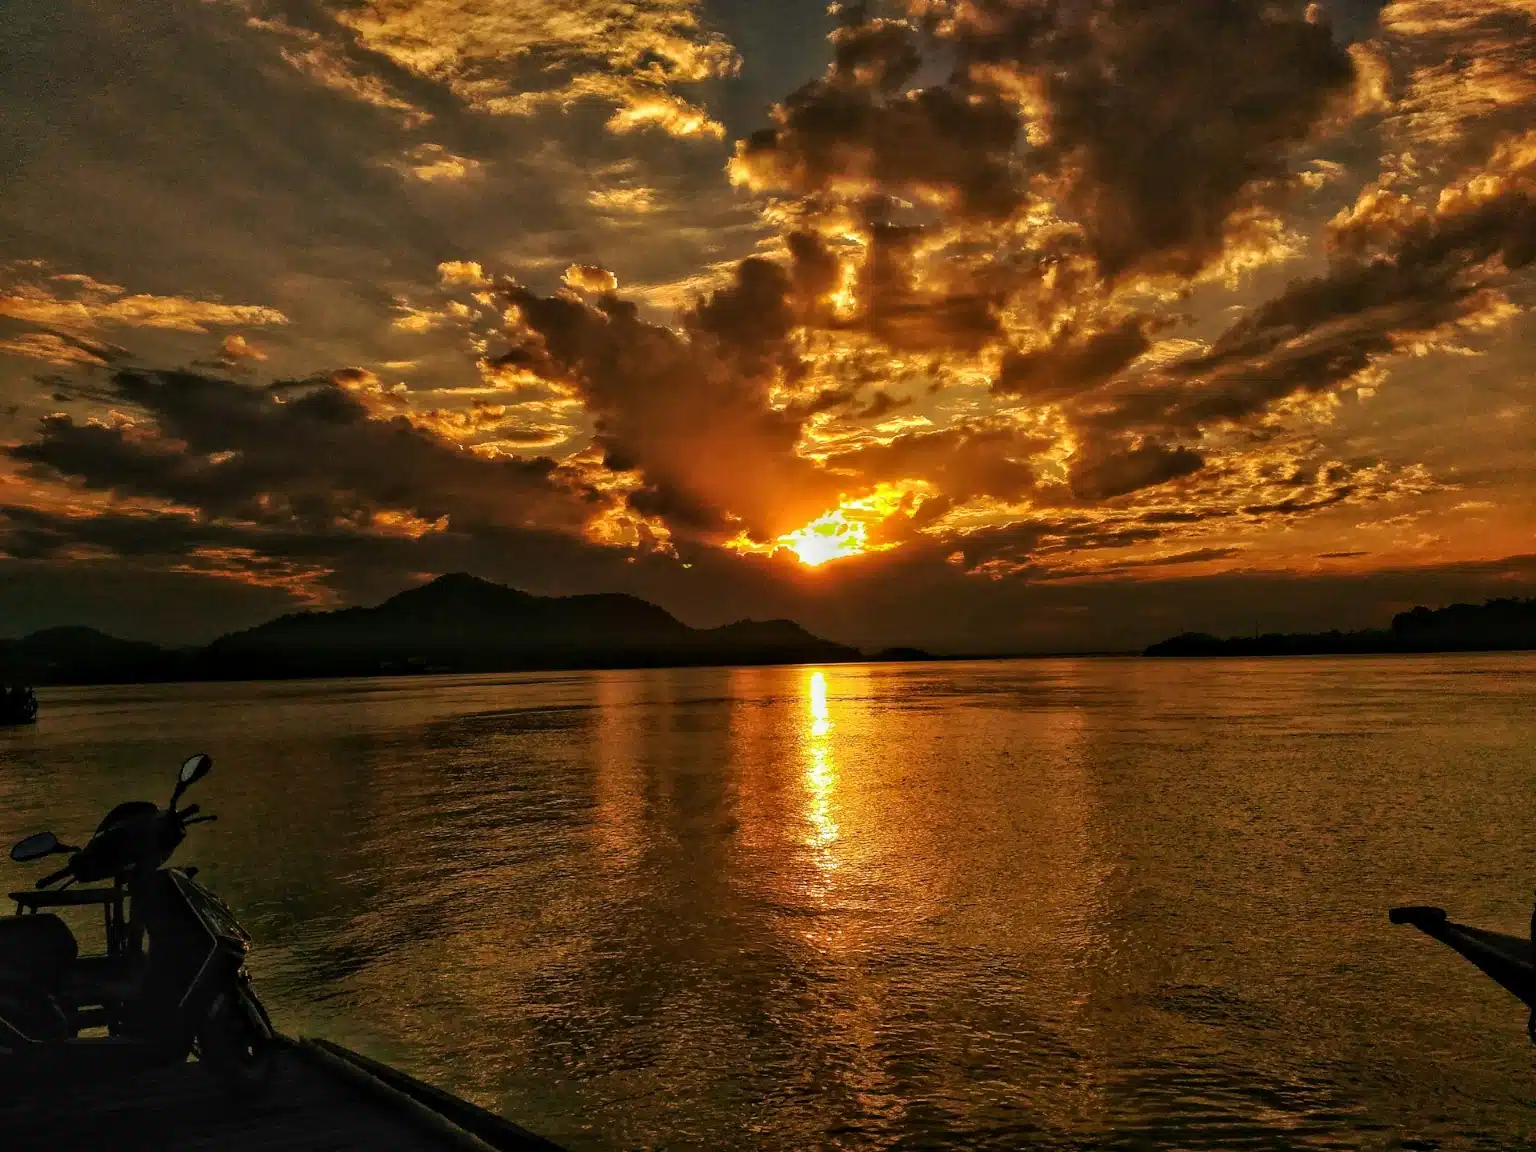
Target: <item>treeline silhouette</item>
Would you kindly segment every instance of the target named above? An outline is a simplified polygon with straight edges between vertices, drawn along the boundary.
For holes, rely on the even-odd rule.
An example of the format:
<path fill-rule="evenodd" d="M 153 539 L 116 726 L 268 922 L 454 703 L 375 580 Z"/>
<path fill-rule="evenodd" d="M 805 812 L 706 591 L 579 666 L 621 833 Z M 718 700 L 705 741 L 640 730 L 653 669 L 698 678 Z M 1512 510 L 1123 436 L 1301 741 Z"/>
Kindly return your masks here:
<path fill-rule="evenodd" d="M 1202 633 L 1185 633 L 1147 647 L 1146 656 L 1228 656 L 1372 654 L 1536 649 L 1536 598 L 1496 598 L 1479 605 L 1460 603 L 1436 610 L 1421 606 L 1395 615 L 1389 628 L 1346 632 L 1336 631 L 1302 634 L 1270 634 L 1221 638 Z"/>
<path fill-rule="evenodd" d="M 539 597 L 463 574 L 450 574 L 399 594 L 375 607 L 288 614 L 252 629 L 225 635 L 203 648 L 168 649 L 147 643 L 121 640 L 87 627 L 55 627 L 15 640 L 0 640 L 0 681 L 40 684 L 70 684 L 292 678 L 464 672 L 851 661 L 863 658 L 860 650 L 818 638 L 789 620 L 741 621 L 714 629 L 692 629 L 653 604 L 625 594 Z"/>

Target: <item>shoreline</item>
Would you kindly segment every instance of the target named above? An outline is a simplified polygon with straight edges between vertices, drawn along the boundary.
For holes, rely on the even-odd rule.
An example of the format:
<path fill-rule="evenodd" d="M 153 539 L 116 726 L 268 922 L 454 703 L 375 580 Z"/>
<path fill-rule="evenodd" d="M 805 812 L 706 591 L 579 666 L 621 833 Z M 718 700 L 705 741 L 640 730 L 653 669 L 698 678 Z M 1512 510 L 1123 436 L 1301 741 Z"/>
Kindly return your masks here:
<path fill-rule="evenodd" d="M 427 671 L 371 672 L 277 676 L 168 677 L 161 679 L 91 679 L 32 682 L 39 689 L 72 688 L 149 687 L 187 685 L 304 683 L 328 681 L 395 680 L 564 674 L 592 672 L 736 669 L 980 663 L 1092 659 L 1217 661 L 1303 659 L 1341 659 L 1395 657 L 1516 655 L 1536 652 L 1536 647 L 1513 647 L 1329 652 L 1201 652 L 1149 654 L 1143 650 L 983 654 L 933 654 L 920 659 L 893 659 L 791 660 L 745 663 L 684 663 L 650 664 L 620 663 L 571 666 L 532 666 L 498 669 L 443 669 Z"/>

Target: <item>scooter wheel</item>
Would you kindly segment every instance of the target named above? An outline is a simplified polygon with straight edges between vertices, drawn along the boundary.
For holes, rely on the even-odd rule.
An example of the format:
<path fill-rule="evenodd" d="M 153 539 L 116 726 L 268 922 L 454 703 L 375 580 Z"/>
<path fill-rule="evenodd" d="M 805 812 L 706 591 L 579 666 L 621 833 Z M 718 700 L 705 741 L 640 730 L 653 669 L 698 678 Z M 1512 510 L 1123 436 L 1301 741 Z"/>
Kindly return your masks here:
<path fill-rule="evenodd" d="M 266 1029 L 256 1020 L 240 995 L 232 991 L 219 994 L 211 1004 L 197 1032 L 195 1049 L 199 1060 L 222 1087 L 232 1095 L 241 1099 L 256 1099 L 269 1088 L 273 1061 L 272 1041 Z"/>

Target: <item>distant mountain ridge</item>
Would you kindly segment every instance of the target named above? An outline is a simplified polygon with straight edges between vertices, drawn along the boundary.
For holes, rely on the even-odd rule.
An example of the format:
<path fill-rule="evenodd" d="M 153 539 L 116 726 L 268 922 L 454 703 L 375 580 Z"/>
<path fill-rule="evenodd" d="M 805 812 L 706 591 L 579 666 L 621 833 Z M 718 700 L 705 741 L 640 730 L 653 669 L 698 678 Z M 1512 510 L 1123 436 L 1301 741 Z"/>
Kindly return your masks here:
<path fill-rule="evenodd" d="M 59 626 L 38 631 L 16 640 L 0 639 L 0 682 L 36 684 L 57 683 L 117 683 L 141 680 L 155 681 L 176 678 L 185 670 L 186 654 L 143 642 L 121 640 L 92 628 L 81 626 Z"/>
<path fill-rule="evenodd" d="M 456 572 L 399 593 L 375 607 L 290 613 L 253 628 L 221 636 L 203 649 L 174 651 L 139 642 L 122 641 L 90 628 L 54 628 L 0 644 L 0 679 L 33 683 L 116 683 L 148 680 L 293 678 L 423 672 L 475 672 L 639 666 L 829 662 L 861 659 L 859 650 L 816 637 L 790 620 L 742 621 L 712 629 L 693 629 L 654 604 L 626 594 L 541 597 Z"/>
<path fill-rule="evenodd" d="M 1536 649 L 1536 598 L 1505 598 L 1490 600 L 1481 605 L 1459 603 L 1435 610 L 1421 606 L 1395 615 L 1388 629 L 1300 634 L 1270 634 L 1222 639 L 1204 633 L 1185 633 L 1148 647 L 1145 656 L 1240 656 L 1423 653 L 1460 651 L 1506 651 Z"/>

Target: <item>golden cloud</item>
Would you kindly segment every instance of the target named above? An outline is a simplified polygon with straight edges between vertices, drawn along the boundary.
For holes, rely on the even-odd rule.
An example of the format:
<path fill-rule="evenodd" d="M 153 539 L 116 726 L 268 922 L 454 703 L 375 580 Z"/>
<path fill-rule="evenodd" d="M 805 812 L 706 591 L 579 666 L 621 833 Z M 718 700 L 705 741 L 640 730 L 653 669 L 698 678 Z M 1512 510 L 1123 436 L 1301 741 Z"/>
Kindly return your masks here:
<path fill-rule="evenodd" d="M 396 298 L 393 307 L 396 314 L 390 325 L 396 330 L 417 334 L 422 334 L 447 325 L 460 325 L 472 321 L 477 315 L 475 310 L 461 301 L 451 300 L 439 307 L 420 308 L 401 298 Z"/>
<path fill-rule="evenodd" d="M 53 332 L 28 332 L 7 340 L 0 341 L 0 352 L 40 360 L 57 367 L 106 367 L 113 352 L 112 348 Z"/>
<path fill-rule="evenodd" d="M 927 549 L 979 575 L 1150 572 L 1247 561 L 1258 533 L 1367 503 L 1409 502 L 1438 488 L 1428 472 L 1328 446 L 1351 434 L 1339 396 L 1381 388 L 1392 358 L 1474 347 L 1525 303 L 1511 280 L 1529 260 L 1536 137 L 1516 135 L 1489 149 L 1493 123 L 1525 98 L 1505 33 L 1521 11 L 1474 0 L 1435 7 L 1392 4 L 1376 41 L 1348 45 L 1320 8 L 1286 0 L 1191 0 L 1190 4 L 1039 5 L 973 0 L 928 23 L 841 14 L 827 73 L 780 103 L 768 128 L 737 144 L 728 178 L 763 197 L 759 253 L 625 293 L 601 265 L 572 263 L 546 295 L 460 259 L 437 265 L 439 295 L 396 300 L 396 330 L 463 329 L 482 379 L 413 393 L 360 368 L 312 384 L 303 412 L 318 428 L 333 410 L 368 422 L 343 463 L 367 481 L 371 511 L 414 529 L 451 520 L 525 525 L 524 507 L 484 507 L 483 476 L 553 485 L 532 501 L 564 530 L 612 547 L 792 550 L 805 559 Z M 479 113 L 526 114 L 582 102 L 601 108 L 613 133 L 653 127 L 676 136 L 719 133 L 718 123 L 673 88 L 729 73 L 735 58 L 687 0 L 588 0 L 561 6 L 457 0 L 380 0 L 342 14 L 364 48 L 452 91 Z M 204 493 L 165 451 L 132 455 L 133 434 L 54 422 L 27 457 L 105 485 L 125 460 L 168 492 Z M 619 164 L 573 194 L 612 218 L 651 214 L 660 196 Z M 409 443 L 440 490 L 419 498 L 369 468 L 395 437 Z M 1495 51 L 1496 75 L 1412 55 L 1455 26 Z M 1378 130 L 1401 145 L 1372 186 L 1334 160 Z M 421 144 L 399 166 L 422 181 L 462 181 L 476 162 Z M 86 278 L 50 280 L 48 302 L 104 307 L 137 298 Z M 1312 266 L 1266 301 L 1254 271 L 1306 253 Z M 233 487 L 240 451 L 207 432 L 203 469 Z M 173 438 L 179 386 L 137 384 Z M 354 489 L 302 472 L 324 514 Z M 291 415 L 252 405 L 252 427 L 314 431 Z M 520 267 L 546 285 L 567 261 L 543 250 Z M 37 336 L 27 347 L 81 364 L 91 352 Z M 1471 93 L 1446 91 L 1450 74 L 1470 76 Z M 302 509 L 257 503 L 263 514 L 300 517 Z M 1478 146 L 1445 130 L 1473 124 Z M 564 456 L 523 469 L 542 448 Z"/>
<path fill-rule="evenodd" d="M 332 90 L 369 105 L 400 114 L 407 126 L 418 126 L 431 119 L 431 115 L 393 92 L 382 78 L 361 68 L 345 54 L 344 46 L 328 44 L 318 32 L 296 27 L 280 20 L 252 17 L 247 20 L 247 26 L 275 37 L 285 44 L 278 52 L 288 64 L 310 79 Z"/>
<path fill-rule="evenodd" d="M 394 166 L 403 173 L 425 183 L 456 182 L 465 180 L 478 174 L 482 167 L 480 162 L 468 157 L 456 155 L 439 145 L 429 143 L 420 145 L 410 151 L 403 161 L 396 162 Z"/>
<path fill-rule="evenodd" d="M 233 305 L 178 296 L 127 294 L 124 288 L 77 274 L 62 274 L 28 284 L 14 284 L 0 290 L 0 315 L 35 324 L 74 330 L 88 329 L 104 325 L 169 329 L 187 332 L 206 332 L 209 326 L 286 324 L 287 317 L 275 309 L 257 305 Z"/>
<path fill-rule="evenodd" d="M 592 190 L 587 198 L 589 204 L 601 211 L 618 214 L 642 215 L 651 212 L 655 205 L 655 194 L 652 189 L 642 186 Z"/>
<path fill-rule="evenodd" d="M 541 0 L 507 0 L 490 6 L 474 0 L 379 0 L 371 5 L 341 9 L 337 17 L 354 32 L 360 44 L 415 74 L 439 82 L 472 107 L 495 114 L 528 115 L 546 107 L 563 108 L 587 99 L 616 107 L 610 127 L 617 132 L 651 125 L 676 135 L 719 135 L 719 125 L 672 92 L 673 85 L 693 84 L 731 74 L 739 65 L 733 49 L 721 35 L 703 27 L 696 0 L 582 0 L 553 6 Z M 539 90 L 535 81 L 555 76 L 555 86 Z"/>
<path fill-rule="evenodd" d="M 471 261 L 447 261 L 439 264 L 438 269 L 440 284 L 446 287 L 456 287 L 460 286 L 478 289 L 489 285 L 490 281 L 479 263 Z"/>
<path fill-rule="evenodd" d="M 647 127 L 656 127 L 674 137 L 701 136 L 718 139 L 724 136 L 724 126 L 710 117 L 706 111 L 673 94 L 664 92 L 648 93 L 626 93 L 616 110 L 607 122 L 607 128 L 616 133 L 634 132 Z"/>
<path fill-rule="evenodd" d="M 1394 84 L 1401 91 L 1387 120 L 1388 138 L 1398 153 L 1384 157 L 1384 184 L 1393 174 L 1412 182 L 1426 168 L 1449 168 L 1473 159 L 1499 134 L 1528 130 L 1536 113 L 1536 12 L 1526 0 L 1395 0 L 1381 13 L 1381 39 L 1394 68 Z"/>
<path fill-rule="evenodd" d="M 280 52 L 284 60 L 301 72 L 327 87 L 379 108 L 401 113 L 408 124 L 417 125 L 430 120 L 430 115 L 392 93 L 378 77 L 351 70 L 345 61 L 333 55 L 323 48 L 311 48 L 300 51 L 285 49 Z"/>
<path fill-rule="evenodd" d="M 610 270 L 594 265 L 571 264 L 564 272 L 562 281 L 567 287 L 579 292 L 596 294 L 612 292 L 617 289 L 617 278 Z"/>
<path fill-rule="evenodd" d="M 248 342 L 244 336 L 238 333 L 231 333 L 221 342 L 219 356 L 222 362 L 232 365 L 248 361 L 261 362 L 267 359 L 266 353 L 259 347 Z"/>

